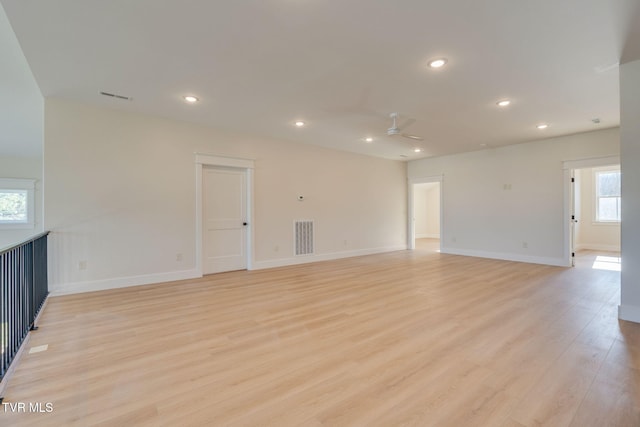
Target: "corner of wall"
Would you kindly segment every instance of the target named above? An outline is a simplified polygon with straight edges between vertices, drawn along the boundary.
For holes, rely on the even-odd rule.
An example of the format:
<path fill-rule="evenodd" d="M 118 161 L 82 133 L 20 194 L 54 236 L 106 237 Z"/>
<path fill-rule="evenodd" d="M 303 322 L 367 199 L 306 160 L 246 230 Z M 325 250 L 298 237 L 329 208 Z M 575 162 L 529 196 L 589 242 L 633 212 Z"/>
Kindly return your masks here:
<path fill-rule="evenodd" d="M 620 304 L 618 307 L 618 318 L 621 320 L 633 322 L 640 323 L 640 307 L 626 305 Z"/>

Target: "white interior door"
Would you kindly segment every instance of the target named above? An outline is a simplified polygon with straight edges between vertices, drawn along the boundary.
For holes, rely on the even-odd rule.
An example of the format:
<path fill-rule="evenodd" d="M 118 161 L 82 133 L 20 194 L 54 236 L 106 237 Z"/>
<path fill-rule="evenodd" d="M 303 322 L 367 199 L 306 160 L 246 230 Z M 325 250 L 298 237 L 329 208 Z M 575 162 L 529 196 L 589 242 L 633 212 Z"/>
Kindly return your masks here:
<path fill-rule="evenodd" d="M 247 220 L 246 185 L 247 175 L 245 170 L 240 169 L 205 167 L 203 171 L 203 228 L 204 232 L 203 241 L 203 273 L 206 274 L 247 269 L 247 249 L 246 240 Z"/>

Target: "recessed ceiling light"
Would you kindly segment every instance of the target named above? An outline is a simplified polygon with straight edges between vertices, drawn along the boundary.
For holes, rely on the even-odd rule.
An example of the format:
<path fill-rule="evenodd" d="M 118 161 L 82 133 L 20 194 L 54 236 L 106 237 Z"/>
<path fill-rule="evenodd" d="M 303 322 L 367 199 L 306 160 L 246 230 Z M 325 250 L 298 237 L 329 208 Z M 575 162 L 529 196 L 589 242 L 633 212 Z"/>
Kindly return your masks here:
<path fill-rule="evenodd" d="M 366 137 L 365 140 L 365 142 L 369 143 L 373 142 L 373 138 L 371 137 Z"/>
<path fill-rule="evenodd" d="M 432 60 L 429 63 L 429 67 L 434 68 L 440 68 L 444 66 L 447 63 L 447 59 L 445 58 L 440 58 Z"/>
<path fill-rule="evenodd" d="M 194 103 L 200 100 L 197 97 L 188 95 L 190 96 L 185 96 L 183 97 L 186 102 L 190 103 Z"/>
<path fill-rule="evenodd" d="M 303 127 L 305 124 L 305 122 L 300 120 L 299 120 L 295 122 L 295 126 L 299 127 Z"/>
<path fill-rule="evenodd" d="M 414 148 L 413 152 L 414 151 L 415 153 L 419 153 L 423 150 L 420 148 Z"/>
<path fill-rule="evenodd" d="M 548 126 L 550 125 L 542 123 L 544 124 L 539 124 L 535 127 L 540 130 L 544 130 L 544 129 L 548 128 Z"/>
<path fill-rule="evenodd" d="M 592 118 L 592 122 L 595 124 L 600 124 L 601 122 L 600 118 L 594 118 L 593 120 Z"/>
<path fill-rule="evenodd" d="M 510 105 L 511 101 L 506 99 L 504 100 L 498 101 L 497 104 L 500 107 L 505 107 L 509 105 Z"/>

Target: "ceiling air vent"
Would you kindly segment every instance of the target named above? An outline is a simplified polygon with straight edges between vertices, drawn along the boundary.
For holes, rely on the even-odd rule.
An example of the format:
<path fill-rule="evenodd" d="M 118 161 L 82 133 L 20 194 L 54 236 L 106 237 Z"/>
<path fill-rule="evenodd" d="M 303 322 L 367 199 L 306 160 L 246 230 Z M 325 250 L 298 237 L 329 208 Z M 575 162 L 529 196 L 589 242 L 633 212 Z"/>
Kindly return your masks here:
<path fill-rule="evenodd" d="M 106 96 L 123 100 L 127 100 L 130 101 L 133 99 L 130 97 L 124 96 L 122 95 L 105 92 L 100 92 L 100 94 Z"/>

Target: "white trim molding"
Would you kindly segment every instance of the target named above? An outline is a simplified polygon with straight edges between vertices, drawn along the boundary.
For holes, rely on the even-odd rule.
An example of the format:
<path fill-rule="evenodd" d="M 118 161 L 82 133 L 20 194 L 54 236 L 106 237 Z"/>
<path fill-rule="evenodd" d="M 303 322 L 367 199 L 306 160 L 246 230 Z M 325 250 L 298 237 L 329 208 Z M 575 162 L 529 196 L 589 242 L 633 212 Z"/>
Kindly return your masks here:
<path fill-rule="evenodd" d="M 335 252 L 323 254 L 309 255 L 300 256 L 255 262 L 253 268 L 255 270 L 265 269 L 303 264 L 347 258 L 390 252 L 405 250 L 407 250 L 407 246 L 401 245 L 402 246 L 397 246 L 374 248 L 349 251 Z"/>
<path fill-rule="evenodd" d="M 585 250 L 603 251 L 610 252 L 620 252 L 621 250 L 620 245 L 610 245 L 595 243 L 579 243 L 581 244 L 576 244 L 575 249 L 576 251 Z"/>
<path fill-rule="evenodd" d="M 439 239 L 441 235 L 437 234 L 421 233 L 419 233 L 415 235 L 416 240 L 417 239 L 424 238 L 435 239 Z"/>
<path fill-rule="evenodd" d="M 414 185 L 425 183 L 440 183 L 440 230 L 439 237 L 443 236 L 444 224 L 445 220 L 444 215 L 444 175 L 436 175 L 434 176 L 420 177 L 408 179 L 407 198 L 407 248 L 411 250 L 415 250 L 415 240 L 417 236 L 415 234 L 414 207 Z"/>
<path fill-rule="evenodd" d="M 247 257 L 246 264 L 248 270 L 252 270 L 255 258 L 254 247 L 254 235 L 253 218 L 255 218 L 253 197 L 255 160 L 251 159 L 247 159 L 221 156 L 199 153 L 194 153 L 195 157 L 196 171 L 196 184 L 195 182 L 196 194 L 195 206 L 196 214 L 196 234 L 195 238 L 196 244 L 195 252 L 196 258 L 196 266 L 195 271 L 199 272 L 199 277 L 203 277 L 203 216 L 202 208 L 203 206 L 203 167 L 207 166 L 216 167 L 225 167 L 238 169 L 242 169 L 246 171 L 246 200 L 247 212 L 246 243 Z"/>
<path fill-rule="evenodd" d="M 516 254 L 500 253 L 483 251 L 466 249 L 450 248 L 441 248 L 441 253 L 446 254 L 467 256 L 518 262 L 555 266 L 562 267 L 570 267 L 567 264 L 565 259 L 561 258 L 543 257 L 523 255 Z"/>
<path fill-rule="evenodd" d="M 249 169 L 254 169 L 255 160 L 251 159 L 247 159 L 212 155 L 211 154 L 195 153 L 195 162 L 198 164 L 214 166 L 227 167 Z"/>
<path fill-rule="evenodd" d="M 51 291 L 50 296 L 57 296 L 80 293 L 106 290 L 146 285 L 198 278 L 203 277 L 200 273 L 195 270 L 189 270 L 142 275 L 90 281 L 85 281 L 62 284 L 50 284 Z"/>
<path fill-rule="evenodd" d="M 0 229 L 31 229 L 35 228 L 35 199 L 36 179 L 8 178 L 0 178 L 0 191 L 5 190 L 5 192 L 22 192 L 26 191 L 26 203 L 27 217 L 26 221 L 4 221 L 0 220 Z"/>
<path fill-rule="evenodd" d="M 571 160 L 563 161 L 563 169 L 567 170 L 578 169 L 590 168 L 597 167 L 619 165 L 620 163 L 620 155 L 613 155 L 615 156 L 610 156 L 591 158 Z"/>

